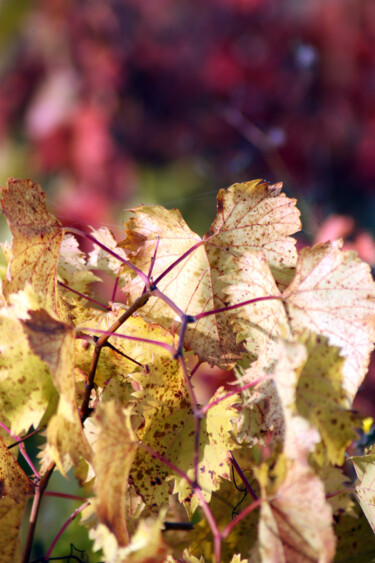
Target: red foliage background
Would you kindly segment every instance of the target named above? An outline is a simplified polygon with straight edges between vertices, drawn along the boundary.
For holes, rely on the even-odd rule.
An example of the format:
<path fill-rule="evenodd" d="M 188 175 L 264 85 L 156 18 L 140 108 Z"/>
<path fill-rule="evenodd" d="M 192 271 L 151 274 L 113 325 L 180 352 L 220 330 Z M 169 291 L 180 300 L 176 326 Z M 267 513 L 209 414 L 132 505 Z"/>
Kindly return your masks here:
<path fill-rule="evenodd" d="M 70 222 L 95 224 L 115 222 L 117 209 L 133 197 L 144 202 L 143 182 L 145 169 L 155 175 L 153 200 L 164 192 L 159 170 L 171 170 L 176 162 L 194 176 L 194 187 L 184 190 L 178 176 L 172 176 L 173 196 L 188 196 L 182 207 L 198 214 L 206 202 L 194 198 L 240 180 L 258 177 L 284 182 L 287 192 L 299 198 L 302 205 L 305 241 L 345 235 L 371 264 L 375 263 L 374 244 L 370 233 L 374 230 L 375 192 L 375 3 L 371 0 L 156 0 L 51 0 L 23 1 L 3 0 L 0 27 L 0 147 L 0 180 L 3 184 L 8 175 L 30 176 L 46 185 L 59 213 Z M 374 390 L 371 377 L 359 406 L 372 413 L 371 395 Z M 332 213 L 351 217 L 347 219 L 333 218 L 327 230 L 319 230 L 320 223 Z M 344 228 L 336 222 L 355 221 Z"/>

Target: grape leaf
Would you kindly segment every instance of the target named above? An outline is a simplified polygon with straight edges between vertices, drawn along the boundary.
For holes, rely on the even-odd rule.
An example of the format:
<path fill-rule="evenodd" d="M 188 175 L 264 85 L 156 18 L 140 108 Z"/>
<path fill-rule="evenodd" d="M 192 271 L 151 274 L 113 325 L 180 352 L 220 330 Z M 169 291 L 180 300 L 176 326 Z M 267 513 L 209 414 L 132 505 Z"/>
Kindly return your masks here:
<path fill-rule="evenodd" d="M 129 536 L 126 522 L 125 497 L 128 486 L 128 480 L 136 449 L 135 439 L 130 420 L 131 411 L 123 411 L 119 404 L 112 401 L 101 404 L 96 413 L 96 421 L 98 425 L 98 437 L 95 447 L 94 467 L 96 475 L 97 506 L 96 511 L 100 519 L 115 536 L 119 545 L 123 546 L 129 544 Z"/>
<path fill-rule="evenodd" d="M 142 441 L 179 468 L 193 480 L 194 476 L 194 454 L 195 424 L 190 399 L 179 363 L 168 356 L 155 359 L 153 364 L 149 366 L 149 373 L 134 373 L 132 377 L 140 387 L 140 391 L 133 393 L 138 400 L 134 410 L 144 417 L 144 423 L 136 433 Z M 228 450 L 238 447 L 230 433 L 234 429 L 231 420 L 238 413 L 230 407 L 239 399 L 235 396 L 231 396 L 210 408 L 206 416 L 201 422 L 199 449 L 199 464 L 198 468 L 199 482 L 203 489 L 206 500 L 210 499 L 212 492 L 220 487 L 220 478 L 229 478 Z M 173 478 L 175 482 L 174 492 L 178 492 L 180 501 L 183 502 L 189 514 L 193 513 L 198 504 L 198 500 L 184 478 L 176 474 L 167 466 L 158 459 L 153 459 L 147 451 L 138 449 L 131 476 L 137 490 L 149 507 L 154 509 L 168 502 L 169 491 L 168 482 Z M 217 400 L 217 395 L 211 400 Z"/>
<path fill-rule="evenodd" d="M 256 181 L 248 183 L 234 185 L 226 191 L 222 190 L 218 196 L 218 212 L 209 232 L 203 239 L 190 230 L 177 210 L 168 211 L 161 207 L 140 207 L 133 210 L 137 215 L 126 223 L 126 239 L 118 244 L 126 250 L 131 261 L 143 271 L 148 271 L 157 246 L 153 275 L 155 280 L 177 259 L 194 246 L 193 251 L 158 282 L 158 287 L 181 309 L 191 316 L 204 311 L 225 307 L 227 303 L 226 284 L 220 279 L 232 266 L 233 258 L 254 249 L 262 249 L 279 281 L 289 276 L 289 269 L 294 266 L 296 260 L 295 241 L 288 236 L 299 229 L 299 212 L 295 209 L 293 201 L 280 194 L 281 185 L 271 186 Z M 204 360 L 222 367 L 230 367 L 239 357 L 241 349 L 237 344 L 232 327 L 233 315 L 227 313 L 202 318 L 186 331 L 185 346 L 191 348 Z M 176 314 L 162 301 L 151 298 L 140 314 L 165 326 L 170 326 L 176 322 Z M 133 301 L 142 291 L 142 281 L 129 273 L 131 280 L 125 287 Z"/>
<path fill-rule="evenodd" d="M 343 386 L 349 398 L 353 398 L 366 372 L 375 337 L 375 285 L 372 279 L 369 266 L 358 259 L 354 252 L 345 252 L 340 249 L 339 242 L 315 245 L 312 249 L 305 248 L 301 251 L 297 264 L 295 277 L 283 295 L 293 331 L 297 335 L 307 329 L 327 337 L 331 345 L 339 347 L 346 360 L 343 369 Z"/>
<path fill-rule="evenodd" d="M 268 562 L 273 561 L 278 562 L 309 563 L 313 561 L 328 562 L 332 560 L 335 552 L 335 537 L 331 526 L 332 516 L 331 509 L 325 499 L 325 492 L 322 482 L 315 475 L 307 463 L 302 457 L 288 463 L 286 470 L 286 475 L 280 486 L 273 493 L 273 500 L 262 502 L 260 510 L 260 518 L 258 534 L 258 545 L 256 549 L 261 561 Z M 266 500 L 267 496 L 262 486 L 262 495 Z"/>
<path fill-rule="evenodd" d="M 281 192 L 282 183 L 271 185 L 264 181 L 254 180 L 254 181 L 233 185 L 227 190 L 220 190 L 217 197 L 217 215 L 209 231 L 215 235 L 214 244 L 222 247 L 228 246 L 239 255 L 246 254 L 248 249 L 262 250 L 277 282 L 283 285 L 288 282 L 291 272 L 294 268 L 297 260 L 296 243 L 295 239 L 289 236 L 300 230 L 301 226 L 299 217 L 300 213 L 295 206 L 297 200 L 288 198 Z"/>
<path fill-rule="evenodd" d="M 13 295 L 11 299 L 14 305 L 2 308 L 0 315 L 0 345 L 2 352 L 0 356 L 0 412 L 2 423 L 9 421 L 12 433 L 16 435 L 28 430 L 31 425 L 38 427 L 47 410 L 50 416 L 56 407 L 58 396 L 47 364 L 32 351 L 23 323 L 19 317 L 28 318 L 28 311 L 39 307 L 40 303 L 29 285 L 25 290 Z"/>
<path fill-rule="evenodd" d="M 356 511 L 354 515 L 348 514 L 340 514 L 336 517 L 334 527 L 337 538 L 337 550 L 335 560 L 338 563 L 369 563 L 375 561 L 375 536 L 363 512 L 356 505 Z"/>
<path fill-rule="evenodd" d="M 307 360 L 301 368 L 296 393 L 296 405 L 298 413 L 312 423 L 319 430 L 324 446 L 322 453 L 315 456 L 321 463 L 325 461 L 339 465 L 343 464 L 345 451 L 348 446 L 356 437 L 355 429 L 361 426 L 359 417 L 349 409 L 350 402 L 343 387 L 344 382 L 343 371 L 345 359 L 341 356 L 340 349 L 328 345 L 328 339 L 311 334 L 303 339 L 307 348 L 308 354 Z"/>
<path fill-rule="evenodd" d="M 29 180 L 18 180 L 11 177 L 2 191 L 2 210 L 7 218 L 13 236 L 12 249 L 12 257 L 8 267 L 7 279 L 3 280 L 3 289 L 5 297 L 9 300 L 9 295 L 23 289 L 27 283 L 31 285 L 36 294 L 42 296 L 44 301 L 42 305 L 46 308 L 50 308 L 64 317 L 64 308 L 58 297 L 56 289 L 57 279 L 57 264 L 63 233 L 59 221 L 47 211 L 45 194 L 39 184 L 33 183 Z"/>
<path fill-rule="evenodd" d="M 26 496 L 18 503 L 9 497 L 0 498 L 0 551 L 2 563 L 19 563 L 21 560 L 21 541 L 20 532 L 22 521 L 25 511 L 27 499 Z"/>
<path fill-rule="evenodd" d="M 109 563 L 155 563 L 167 561 L 168 549 L 162 535 L 163 521 L 166 511 L 164 508 L 157 518 L 151 517 L 139 520 L 136 532 L 134 534 L 128 546 L 119 546 L 115 535 L 111 532 L 107 526 L 101 523 L 97 523 L 91 527 L 89 534 L 90 538 L 94 541 L 93 551 L 103 550 L 105 561 Z"/>
<path fill-rule="evenodd" d="M 74 236 L 70 234 L 65 234 L 62 240 L 60 252 L 58 260 L 58 273 L 59 279 L 71 288 L 82 293 L 88 294 L 91 284 L 96 281 L 101 281 L 99 277 L 93 274 L 88 268 L 85 254 L 80 250 L 78 242 Z M 67 291 L 64 297 L 68 296 L 73 294 Z"/>
<path fill-rule="evenodd" d="M 0 498 L 5 496 L 9 497 L 18 503 L 23 500 L 26 495 L 33 493 L 34 489 L 33 483 L 27 476 L 8 449 L 1 437 L 0 438 Z"/>
<path fill-rule="evenodd" d="M 100 270 L 112 276 L 113 277 L 118 276 L 122 268 L 122 263 L 117 259 L 109 254 L 97 245 L 94 245 L 93 249 L 89 254 L 89 259 L 87 264 L 89 269 Z M 102 227 L 96 230 L 92 228 L 91 233 L 95 238 L 97 240 L 111 250 L 115 252 L 124 259 L 126 259 L 126 253 L 122 249 L 117 247 L 117 242 L 112 233 L 107 227 Z"/>
<path fill-rule="evenodd" d="M 356 483 L 355 488 L 356 496 L 365 515 L 373 531 L 375 532 L 375 453 L 370 453 L 367 455 L 351 457 L 357 476 L 358 480 Z"/>

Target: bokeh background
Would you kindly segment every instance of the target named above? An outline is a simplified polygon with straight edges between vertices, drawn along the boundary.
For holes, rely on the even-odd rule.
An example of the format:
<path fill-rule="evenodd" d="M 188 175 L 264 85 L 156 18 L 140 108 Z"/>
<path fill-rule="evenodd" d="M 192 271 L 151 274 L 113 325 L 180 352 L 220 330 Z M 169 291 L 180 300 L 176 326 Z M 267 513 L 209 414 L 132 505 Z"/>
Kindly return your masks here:
<path fill-rule="evenodd" d="M 375 10 L 374 0 L 1 0 L 0 5 L 0 185 L 4 184 L 8 176 L 29 177 L 41 183 L 47 193 L 52 212 L 64 222 L 78 226 L 106 224 L 120 236 L 126 209 L 139 202 L 180 208 L 190 227 L 203 235 L 214 216 L 216 191 L 235 182 L 256 178 L 284 182 L 286 192 L 299 200 L 304 226 L 299 245 L 343 237 L 348 248 L 355 248 L 373 267 L 375 263 Z M 375 378 L 372 373 L 355 403 L 363 414 L 374 414 Z M 8 235 L 3 221 L 0 234 L 4 240 Z"/>

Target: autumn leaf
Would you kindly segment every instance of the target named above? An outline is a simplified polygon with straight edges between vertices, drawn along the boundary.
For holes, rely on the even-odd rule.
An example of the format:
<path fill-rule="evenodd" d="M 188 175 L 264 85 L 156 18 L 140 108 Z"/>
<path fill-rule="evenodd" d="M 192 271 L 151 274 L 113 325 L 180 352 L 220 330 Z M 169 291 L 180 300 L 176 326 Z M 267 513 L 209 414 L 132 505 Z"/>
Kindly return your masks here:
<path fill-rule="evenodd" d="M 165 509 L 160 512 L 159 517 L 150 517 L 140 519 L 136 530 L 129 545 L 125 546 L 120 546 L 117 541 L 116 536 L 111 532 L 107 526 L 101 523 L 96 523 L 92 525 L 89 533 L 90 539 L 94 540 L 93 551 L 103 550 L 105 561 L 109 563 L 163 563 L 168 560 L 167 557 L 169 551 L 168 547 L 164 541 L 162 533 L 163 521 L 166 511 Z"/>
<path fill-rule="evenodd" d="M 334 528 L 337 539 L 337 549 L 335 561 L 342 563 L 356 563 L 373 562 L 375 559 L 375 538 L 374 533 L 369 524 L 363 512 L 362 512 L 357 505 L 355 515 L 343 513 L 336 516 Z"/>
<path fill-rule="evenodd" d="M 180 469 L 192 480 L 194 479 L 194 452 L 195 426 L 192 407 L 179 362 L 169 357 L 161 357 L 152 364 L 148 373 L 137 372 L 131 376 L 140 385 L 140 391 L 133 393 L 138 400 L 134 410 L 145 419 L 137 434 L 142 441 Z M 228 450 L 238 447 L 231 434 L 233 430 L 232 418 L 238 413 L 230 407 L 238 400 L 235 395 L 220 401 L 216 395 L 211 399 L 218 402 L 208 410 L 207 416 L 202 420 L 199 445 L 199 463 L 198 468 L 199 482 L 207 501 L 211 498 L 211 492 L 219 488 L 221 479 L 229 477 Z M 140 448 L 137 453 L 131 476 L 137 490 L 148 506 L 155 509 L 168 502 L 169 492 L 169 480 L 175 479 L 174 492 L 178 492 L 180 502 L 183 502 L 189 514 L 193 513 L 198 504 L 197 496 L 192 494 L 191 487 L 184 478 L 174 473 L 168 466 L 158 459 L 153 459 L 148 452 Z"/>
<path fill-rule="evenodd" d="M 25 497 L 18 503 L 10 497 L 4 497 L 0 499 L 0 551 L 2 563 L 19 563 L 21 560 L 21 526 L 26 506 L 27 498 Z"/>
<path fill-rule="evenodd" d="M 98 437 L 95 447 L 94 466 L 96 474 L 97 508 L 97 513 L 100 519 L 116 537 L 119 547 L 129 544 L 129 537 L 126 520 L 125 497 L 128 486 L 128 480 L 136 450 L 136 439 L 132 429 L 130 419 L 131 411 L 123 411 L 119 404 L 112 401 L 101 404 L 96 413 L 96 422 L 98 426 Z"/>
<path fill-rule="evenodd" d="M 47 211 L 45 194 L 39 184 L 33 183 L 29 180 L 18 180 L 11 177 L 2 191 L 2 210 L 8 221 L 10 229 L 13 235 L 12 250 L 12 256 L 8 269 L 7 279 L 3 280 L 3 289 L 5 297 L 9 299 L 9 295 L 25 288 L 26 284 L 30 283 L 36 294 L 43 297 L 43 307 L 50 308 L 60 314 L 62 318 L 66 315 L 63 304 L 59 301 L 56 288 L 57 284 L 57 264 L 63 233 L 59 221 Z"/>
<path fill-rule="evenodd" d="M 286 313 L 281 299 L 281 295 L 272 274 L 263 252 L 247 251 L 244 255 L 237 258 L 233 262 L 230 272 L 220 278 L 227 284 L 226 291 L 229 306 L 238 305 L 253 299 L 260 299 L 259 301 L 240 307 L 236 311 L 236 317 L 233 321 L 233 327 L 237 334 L 237 339 L 243 341 L 246 349 L 250 354 L 252 360 L 258 359 L 258 364 L 267 365 L 276 359 L 274 341 L 279 337 L 290 338 L 291 334 Z"/>
<path fill-rule="evenodd" d="M 292 329 L 295 335 L 302 334 L 306 329 L 327 337 L 331 345 L 339 347 L 346 360 L 343 369 L 343 387 L 348 396 L 352 400 L 366 372 L 375 337 L 375 285 L 368 265 L 358 259 L 354 252 L 345 252 L 340 249 L 340 242 L 315 245 L 312 249 L 306 248 L 301 251 L 297 264 L 295 278 L 283 294 Z"/>
<path fill-rule="evenodd" d="M 24 500 L 25 496 L 33 493 L 34 489 L 34 486 L 32 482 L 27 476 L 8 449 L 1 437 L 0 438 L 0 497 L 9 497 L 18 503 Z"/>
<path fill-rule="evenodd" d="M 333 559 L 336 542 L 331 523 L 332 519 L 331 509 L 325 499 L 325 491 L 322 483 L 309 466 L 307 462 L 300 458 L 287 463 L 286 475 L 279 487 L 272 492 L 273 500 L 267 500 L 267 494 L 263 487 L 262 497 L 266 500 L 261 503 L 258 536 L 258 545 L 256 549 L 261 561 L 267 563 L 276 562 L 309 563 L 313 561 L 328 563 Z"/>
<path fill-rule="evenodd" d="M 341 350 L 328 344 L 328 339 L 311 334 L 304 338 L 308 353 L 307 360 L 301 369 L 296 392 L 296 405 L 298 413 L 309 421 L 318 429 L 324 444 L 324 453 L 314 457 L 319 458 L 321 463 L 325 459 L 332 464 L 343 465 L 345 450 L 356 437 L 355 429 L 360 427 L 360 418 L 350 408 L 350 401 L 344 388 L 344 376 L 343 372 L 345 359 L 341 355 Z"/>
<path fill-rule="evenodd" d="M 356 496 L 365 515 L 373 531 L 375 532 L 375 455 L 371 450 L 369 454 L 361 456 L 355 456 L 351 457 L 358 479 L 355 485 Z"/>
<path fill-rule="evenodd" d="M 89 254 L 89 259 L 87 264 L 89 269 L 100 270 L 114 277 L 118 276 L 122 268 L 122 263 L 114 257 L 109 254 L 96 244 L 93 249 Z M 112 233 L 107 227 L 102 227 L 98 229 L 91 229 L 91 233 L 94 238 L 111 250 L 116 252 L 121 258 L 126 259 L 126 252 L 117 246 L 117 242 Z"/>
<path fill-rule="evenodd" d="M 30 426 L 38 427 L 44 416 L 49 417 L 56 408 L 58 396 L 48 365 L 36 354 L 32 351 L 22 318 L 27 319 L 32 308 L 39 308 L 40 303 L 29 285 L 25 290 L 11 296 L 13 305 L 7 307 L 3 307 L 0 312 L 0 344 L 2 352 L 0 356 L 0 412 L 2 423 L 9 421 L 12 433 L 16 435 L 28 430 Z"/>
<path fill-rule="evenodd" d="M 234 185 L 226 191 L 222 190 L 218 197 L 218 214 L 209 231 L 203 239 L 191 231 L 177 210 L 168 211 L 160 206 L 134 208 L 135 216 L 126 223 L 126 239 L 119 245 L 127 251 L 128 257 L 136 267 L 148 272 L 156 251 L 153 275 L 159 288 L 186 314 L 193 315 L 206 311 L 225 307 L 227 303 L 226 285 L 220 278 L 232 268 L 233 258 L 252 250 L 262 250 L 279 282 L 289 277 L 289 271 L 296 263 L 295 241 L 288 236 L 300 228 L 299 215 L 293 201 L 280 194 L 281 185 L 270 186 L 266 183 L 254 182 Z M 225 368 L 231 366 L 239 358 L 240 352 L 233 330 L 233 316 L 229 313 L 204 317 L 186 331 L 185 346 L 194 350 L 202 360 Z M 180 318 L 162 301 L 152 297 L 140 314 L 145 318 L 166 326 L 179 326 Z M 125 288 L 133 300 L 142 292 L 142 282 L 137 278 L 132 278 Z M 192 249 L 190 253 L 166 275 L 163 274 L 172 264 Z"/>
<path fill-rule="evenodd" d="M 91 283 L 102 280 L 98 277 L 89 271 L 85 253 L 80 250 L 77 239 L 72 234 L 65 234 L 62 240 L 58 262 L 58 279 L 70 287 L 69 288 L 79 292 L 89 294 Z M 69 296 L 72 297 L 72 292 L 66 291 L 64 295 L 65 299 Z"/>

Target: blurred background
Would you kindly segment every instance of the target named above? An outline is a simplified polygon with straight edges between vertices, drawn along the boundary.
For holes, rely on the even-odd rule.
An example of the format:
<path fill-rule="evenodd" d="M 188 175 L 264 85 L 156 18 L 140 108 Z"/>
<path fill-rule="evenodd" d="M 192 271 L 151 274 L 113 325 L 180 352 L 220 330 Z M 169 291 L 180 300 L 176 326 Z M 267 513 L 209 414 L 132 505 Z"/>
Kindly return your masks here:
<path fill-rule="evenodd" d="M 375 4 L 373 0 L 136 0 L 0 0 L 0 185 L 4 185 L 8 176 L 28 177 L 41 183 L 47 193 L 51 211 L 63 221 L 78 226 L 110 226 L 120 238 L 125 209 L 141 202 L 180 208 L 190 227 L 200 234 L 206 232 L 215 214 L 216 191 L 237 181 L 261 178 L 271 181 L 283 181 L 287 194 L 298 198 L 304 226 L 299 245 L 343 237 L 348 248 L 355 248 L 363 259 L 375 266 Z M 355 404 L 365 414 L 374 414 L 375 378 L 372 374 Z M 0 237 L 7 238 L 6 225 L 2 222 Z"/>

